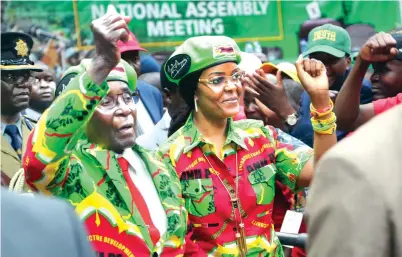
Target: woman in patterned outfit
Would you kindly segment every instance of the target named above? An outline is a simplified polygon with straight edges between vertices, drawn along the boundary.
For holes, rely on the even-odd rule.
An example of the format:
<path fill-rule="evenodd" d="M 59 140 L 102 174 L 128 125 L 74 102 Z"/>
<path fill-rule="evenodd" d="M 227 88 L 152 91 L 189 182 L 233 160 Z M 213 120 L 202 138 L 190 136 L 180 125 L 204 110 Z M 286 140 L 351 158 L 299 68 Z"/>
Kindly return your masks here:
<path fill-rule="evenodd" d="M 166 78 L 177 85 L 180 93 L 190 108 L 188 113 L 181 115 L 184 125 L 169 138 L 168 142 L 159 148 L 157 154 L 168 167 L 176 172 L 180 179 L 191 226 L 191 241 L 187 243 L 185 256 L 283 256 L 282 246 L 275 234 L 271 217 L 276 179 L 295 192 L 309 185 L 313 175 L 313 163 L 331 146 L 336 143 L 335 131 L 336 126 L 328 91 L 328 84 L 324 64 L 315 60 L 299 59 L 297 63 L 298 75 L 312 100 L 312 111 L 318 116 L 313 122 L 324 123 L 325 130 L 317 128 L 314 151 L 307 146 L 278 129 L 268 126 L 264 127 L 262 122 L 254 120 L 233 121 L 232 117 L 236 115 L 239 109 L 239 98 L 244 73 L 236 66 L 240 61 L 240 50 L 232 39 L 221 36 L 202 36 L 188 39 L 176 50 L 163 66 Z"/>

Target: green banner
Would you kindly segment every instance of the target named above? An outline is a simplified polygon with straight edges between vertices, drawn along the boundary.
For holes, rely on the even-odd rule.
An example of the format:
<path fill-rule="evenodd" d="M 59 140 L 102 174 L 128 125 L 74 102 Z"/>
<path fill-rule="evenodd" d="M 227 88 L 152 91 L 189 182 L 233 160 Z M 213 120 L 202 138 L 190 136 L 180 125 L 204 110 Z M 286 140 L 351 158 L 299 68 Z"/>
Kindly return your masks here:
<path fill-rule="evenodd" d="M 93 39 L 90 29 L 90 22 L 105 13 L 109 4 L 113 4 L 120 13 L 134 18 L 129 25 L 142 46 L 151 51 L 173 51 L 174 47 L 189 37 L 201 35 L 224 35 L 234 38 L 244 51 L 247 42 L 259 42 L 264 52 L 270 61 L 283 60 L 295 61 L 305 43 L 299 35 L 305 23 L 313 22 L 322 18 L 330 18 L 340 22 L 344 28 L 354 24 L 368 24 L 376 31 L 387 31 L 402 26 L 400 10 L 401 6 L 399 1 L 336 1 L 322 0 L 318 1 L 306 0 L 291 1 L 265 0 L 196 1 L 144 0 L 121 1 L 117 0 L 101 1 L 73 1 L 55 1 L 2 1 L 2 7 L 4 11 L 3 23 L 14 24 L 31 24 L 36 25 L 47 31 L 54 32 L 60 32 L 81 49 L 91 48 L 93 44 Z"/>
<path fill-rule="evenodd" d="M 112 4 L 120 14 L 132 17 L 129 27 L 141 41 L 141 45 L 145 47 L 157 47 L 178 45 L 189 37 L 207 35 L 225 35 L 234 38 L 237 42 L 256 41 L 275 41 L 283 39 L 283 26 L 281 6 L 280 1 L 260 0 L 251 0 L 247 1 L 126 1 L 74 1 L 75 22 L 79 24 L 78 29 L 80 36 L 79 46 L 85 46 L 83 39 L 88 35 L 91 21 L 105 14 L 107 10 L 108 5 Z"/>

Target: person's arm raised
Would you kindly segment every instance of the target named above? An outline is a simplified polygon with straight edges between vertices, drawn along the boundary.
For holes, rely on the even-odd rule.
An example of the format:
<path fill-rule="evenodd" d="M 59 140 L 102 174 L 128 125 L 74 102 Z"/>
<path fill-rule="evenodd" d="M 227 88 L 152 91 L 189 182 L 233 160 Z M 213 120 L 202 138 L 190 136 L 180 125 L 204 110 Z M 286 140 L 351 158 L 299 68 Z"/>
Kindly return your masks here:
<path fill-rule="evenodd" d="M 314 158 L 308 161 L 302 170 L 297 180 L 297 187 L 308 187 L 313 177 L 315 164 L 329 148 L 336 144 L 337 140 L 336 135 L 336 118 L 332 111 L 332 106 L 329 95 L 329 89 L 328 80 L 325 67 L 322 62 L 312 59 L 303 59 L 300 55 L 295 65 L 303 87 L 310 96 L 312 113 L 318 114 L 312 118 L 314 133 Z"/>
<path fill-rule="evenodd" d="M 338 128 L 345 131 L 350 131 L 354 130 L 369 120 L 375 115 L 374 108 L 372 103 L 360 105 L 360 92 L 362 83 L 365 75 L 370 64 L 374 62 L 386 62 L 399 52 L 395 47 L 396 43 L 395 39 L 389 34 L 382 32 L 380 32 L 369 39 L 363 46 L 357 58 L 354 66 L 348 76 L 338 95 L 334 109 L 337 119 Z"/>
<path fill-rule="evenodd" d="M 87 123 L 90 119 L 100 101 L 106 96 L 109 88 L 105 80 L 109 73 L 118 63 L 120 59 L 120 53 L 115 45 L 118 39 L 126 40 L 128 35 L 126 22 L 130 19 L 120 17 L 114 8 L 110 8 L 106 15 L 92 22 L 91 26 L 95 40 L 97 55 L 90 63 L 81 62 L 81 71 L 69 83 L 65 90 L 43 114 L 35 128 L 30 134 L 23 162 L 27 183 L 33 188 L 46 193 L 56 195 L 60 193 L 70 171 L 70 156 L 85 132 Z"/>
<path fill-rule="evenodd" d="M 118 40 L 125 42 L 128 40 L 129 34 L 128 24 L 132 18 L 119 15 L 113 5 L 109 5 L 108 9 L 106 14 L 100 18 L 92 21 L 91 28 L 94 38 L 96 54 L 88 68 L 88 73 L 95 84 L 99 84 L 103 82 L 111 71 L 119 62 L 121 57 L 120 52 L 116 44 Z"/>

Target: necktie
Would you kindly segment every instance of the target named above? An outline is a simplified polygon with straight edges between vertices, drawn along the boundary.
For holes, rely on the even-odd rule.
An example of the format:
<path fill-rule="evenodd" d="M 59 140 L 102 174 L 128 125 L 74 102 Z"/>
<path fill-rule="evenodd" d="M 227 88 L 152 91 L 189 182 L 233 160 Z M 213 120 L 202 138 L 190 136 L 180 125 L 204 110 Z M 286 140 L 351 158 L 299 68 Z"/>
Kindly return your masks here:
<path fill-rule="evenodd" d="M 160 236 L 159 231 L 155 226 L 152 221 L 147 205 L 140 192 L 133 182 L 129 174 L 129 164 L 128 162 L 125 158 L 121 157 L 119 159 L 118 157 L 118 162 L 122 171 L 124 177 L 127 183 L 129 189 L 132 195 L 133 202 L 135 203 L 140 214 L 144 221 L 149 227 L 148 229 L 152 240 L 155 245 L 159 240 Z"/>
<path fill-rule="evenodd" d="M 5 133 L 10 136 L 11 140 L 11 145 L 16 152 L 20 159 L 21 159 L 22 149 L 22 142 L 21 137 L 19 133 L 18 128 L 16 125 L 7 125 L 5 129 Z"/>

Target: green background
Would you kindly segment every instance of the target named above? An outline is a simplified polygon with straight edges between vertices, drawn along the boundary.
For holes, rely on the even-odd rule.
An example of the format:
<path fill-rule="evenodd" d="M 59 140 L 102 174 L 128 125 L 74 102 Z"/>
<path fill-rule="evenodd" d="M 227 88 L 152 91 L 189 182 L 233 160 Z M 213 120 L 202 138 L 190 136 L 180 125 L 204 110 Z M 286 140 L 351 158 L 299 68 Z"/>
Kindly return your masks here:
<path fill-rule="evenodd" d="M 277 17 L 277 5 L 280 4 L 283 24 L 283 40 L 260 41 L 261 45 L 267 47 L 281 47 L 284 55 L 283 59 L 292 60 L 296 58 L 299 52 L 299 41 L 298 34 L 301 24 L 309 19 L 305 6 L 313 1 L 270 1 L 267 16 L 224 17 L 225 35 L 235 38 L 244 37 L 264 37 L 279 36 L 280 28 Z M 339 20 L 346 25 L 357 23 L 367 23 L 372 25 L 376 31 L 388 31 L 400 26 L 399 1 L 330 1 L 320 0 L 319 4 L 322 17 Z M 67 38 L 76 40 L 73 5 L 72 1 L 14 1 L 8 3 L 5 9 L 4 21 L 17 23 L 26 20 L 34 24 L 39 25 L 44 29 L 50 31 L 63 31 Z M 94 1 L 77 1 L 81 33 L 81 45 L 91 45 L 92 38 L 89 27 L 92 16 L 89 6 Z M 140 42 L 145 43 L 151 40 L 160 42 L 169 41 L 181 41 L 186 38 L 178 37 L 151 39 L 146 36 L 146 20 L 137 21 L 133 20 L 130 25 Z M 147 47 L 148 51 L 173 50 L 173 45 L 163 47 Z M 181 6 L 186 5 L 186 1 L 175 1 Z M 244 49 L 245 42 L 239 42 L 240 47 Z M 110 1 L 98 2 L 107 6 Z M 124 1 L 111 1 L 115 3 Z"/>

